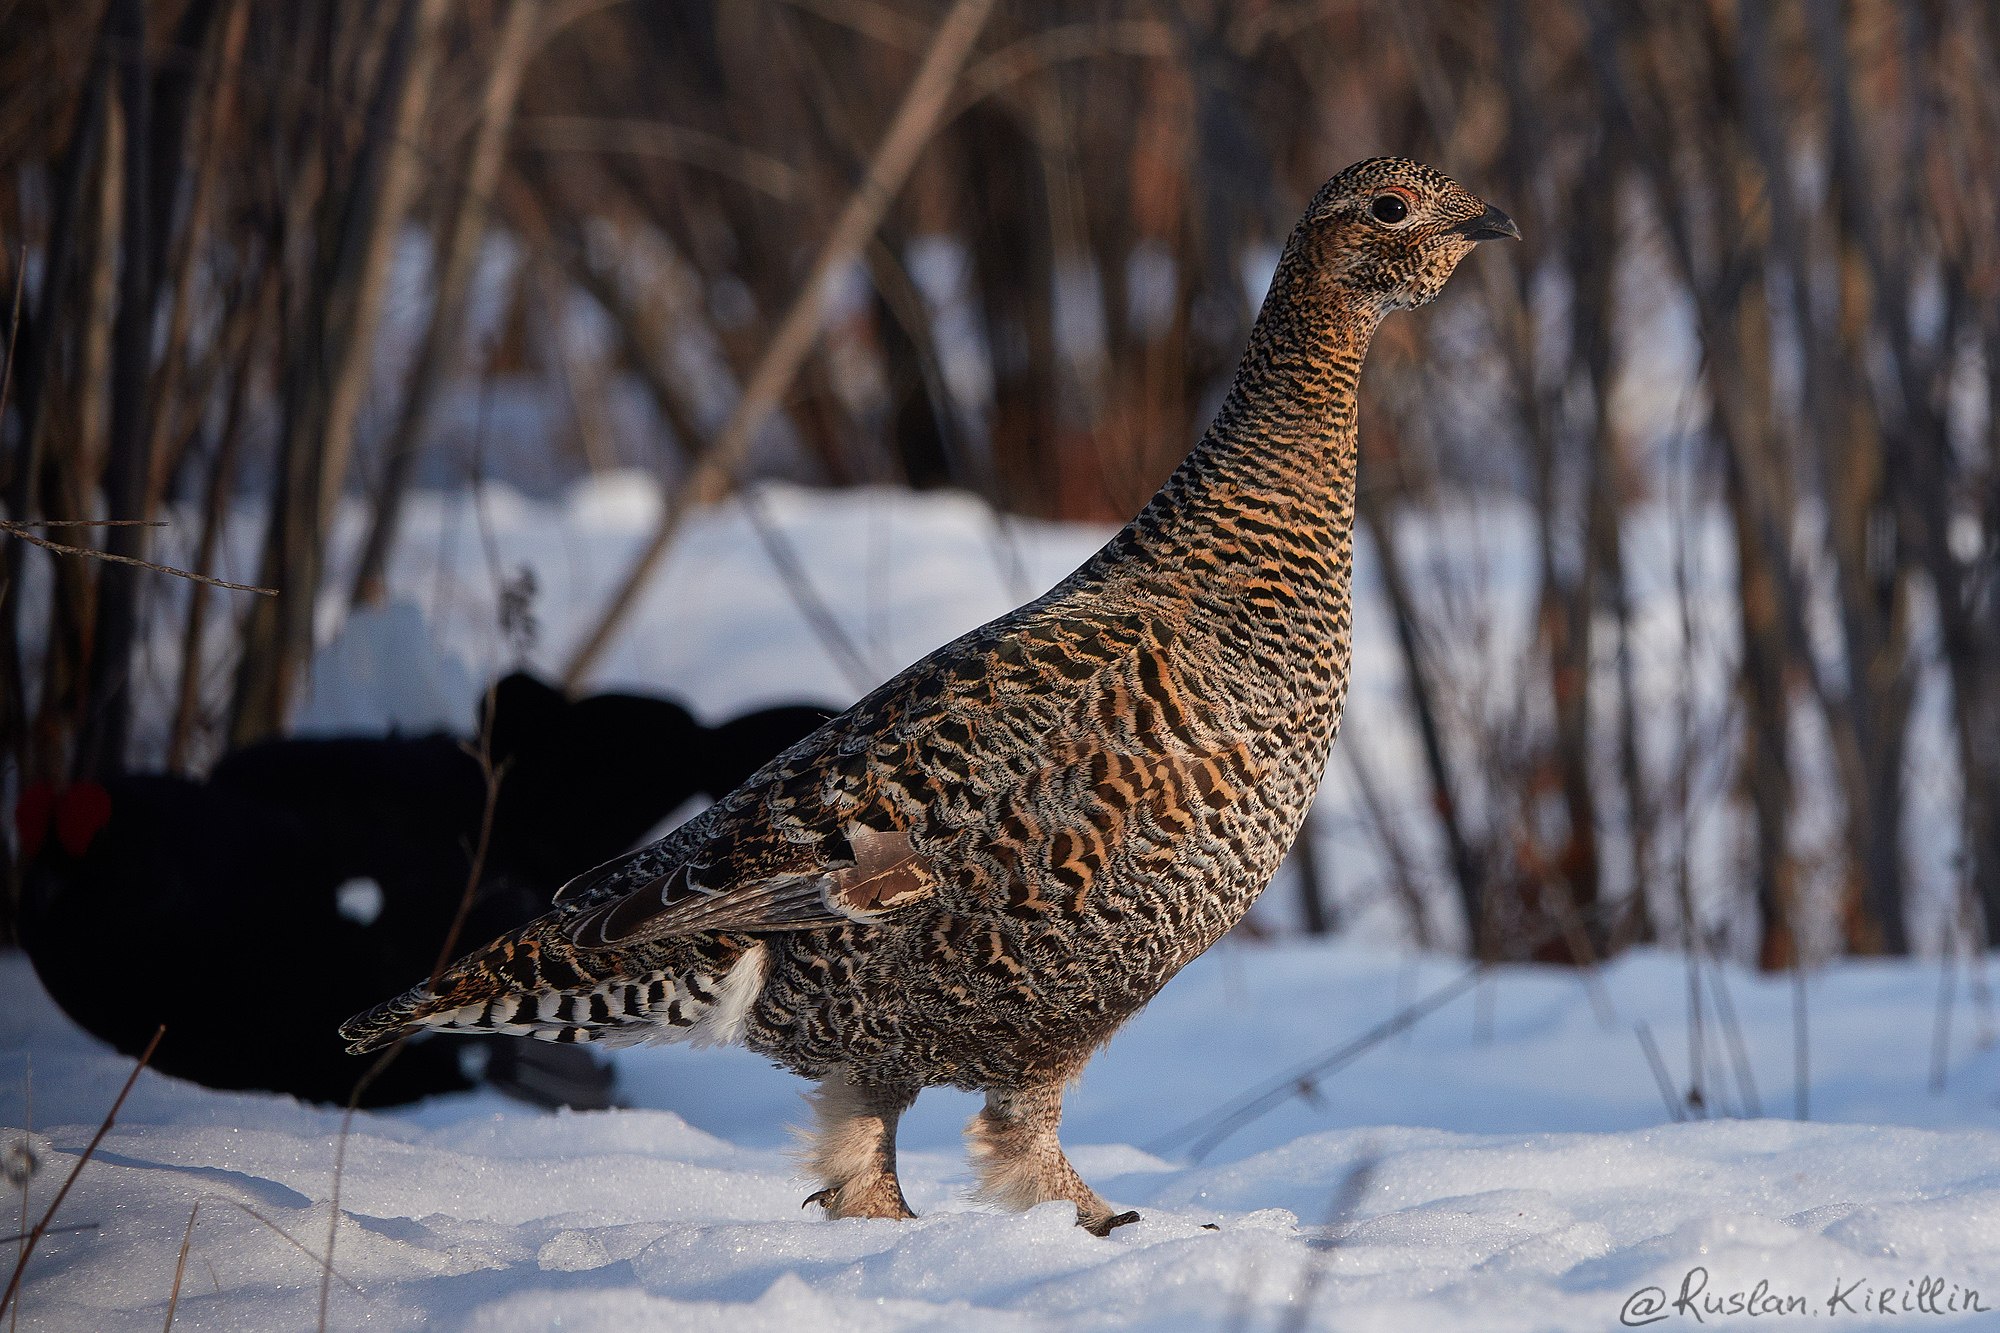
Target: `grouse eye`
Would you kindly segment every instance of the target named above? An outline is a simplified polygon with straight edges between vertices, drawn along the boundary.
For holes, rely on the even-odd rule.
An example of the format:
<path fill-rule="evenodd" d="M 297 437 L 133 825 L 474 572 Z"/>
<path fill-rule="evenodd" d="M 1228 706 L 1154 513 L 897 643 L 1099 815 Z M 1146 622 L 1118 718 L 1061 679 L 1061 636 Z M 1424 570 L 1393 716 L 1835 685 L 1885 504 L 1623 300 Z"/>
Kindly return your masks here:
<path fill-rule="evenodd" d="M 1407 218 L 1409 211 L 1407 201 L 1398 194 L 1388 193 L 1375 197 L 1370 206 L 1370 213 L 1377 221 L 1389 225 L 1399 224 Z"/>

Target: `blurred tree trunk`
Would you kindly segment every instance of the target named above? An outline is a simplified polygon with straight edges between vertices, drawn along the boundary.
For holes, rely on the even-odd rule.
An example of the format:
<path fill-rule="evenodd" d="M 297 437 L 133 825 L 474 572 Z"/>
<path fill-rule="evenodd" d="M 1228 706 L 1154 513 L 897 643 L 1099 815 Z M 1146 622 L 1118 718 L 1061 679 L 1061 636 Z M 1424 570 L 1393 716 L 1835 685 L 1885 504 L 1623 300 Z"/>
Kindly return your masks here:
<path fill-rule="evenodd" d="M 93 59 L 69 138 L 52 172 L 53 213 L 44 250 L 40 292 L 23 314 L 13 354 L 10 388 L 17 424 L 6 494 L 7 513 L 17 518 L 49 513 L 47 499 L 52 486 L 47 449 L 64 325 L 58 314 L 74 297 L 79 249 L 88 263 L 89 247 L 77 244 L 91 235 L 92 191 L 105 138 L 109 61 Z M 6 736 L 20 780 L 54 777 L 62 760 L 50 750 L 31 717 L 26 692 L 27 662 L 22 650 L 20 610 L 26 545 L 0 540 L 0 735 Z M 52 650 L 61 636 L 65 599 L 59 597 L 43 649 Z M 46 717 L 50 701 L 46 683 L 35 712 Z"/>
<path fill-rule="evenodd" d="M 1921 344 L 1908 297 L 1919 273 L 1914 254 L 1929 238 L 1913 233 L 1907 221 L 1929 186 L 1925 160 L 1934 122 L 1929 95 L 1904 93 L 1905 145 L 1893 168 L 1876 165 L 1864 140 L 1841 8 L 1813 0 L 1805 7 L 1809 45 L 1827 92 L 1827 150 L 1834 173 L 1831 188 L 1840 243 L 1841 325 L 1835 347 L 1852 373 L 1843 383 L 1863 383 L 1866 350 L 1858 331 L 1870 324 L 1894 367 L 1896 394 L 1883 396 L 1871 418 L 1833 423 L 1846 455 L 1837 460 L 1870 491 L 1847 499 L 1848 547 L 1857 549 L 1844 598 L 1854 618 L 1879 629 L 1876 642 L 1854 651 L 1850 668 L 1874 697 L 1854 710 L 1873 826 L 1864 830 L 1865 900 L 1885 950 L 1902 953 L 1907 948 L 1901 888 L 1902 769 L 1914 682 L 1907 662 L 1908 630 L 1901 575 L 1922 569 L 1932 584 L 1961 723 L 1976 727 L 1996 642 L 1982 635 L 1968 608 L 1967 565 L 1951 551 L 1950 531 L 1963 477 L 1948 434 L 1945 405 L 1963 305 L 1949 287 L 1943 295 L 1939 334 Z M 1906 5 L 1894 17 L 1907 77 L 1923 82 L 1921 43 L 1938 39 L 1918 6 Z M 1966 772 L 1967 789 L 1985 785 L 1988 776 Z M 1886 196 L 1890 208 L 1880 214 L 1872 201 Z"/>
<path fill-rule="evenodd" d="M 854 190 L 935 30 L 925 7 L 874 3 L 619 5 L 404 0 L 96 0 L 81 7 L 0 5 L 0 272 L 27 260 L 0 487 L 10 521 L 189 515 L 194 564 L 229 574 L 240 523 L 286 599 L 252 609 L 241 655 L 221 653 L 223 601 L 187 600 L 170 758 L 197 768 L 216 712 L 240 740 L 278 727 L 313 647 L 314 603 L 340 561 L 332 526 L 369 390 L 381 391 L 385 468 L 366 488 L 378 509 L 347 593 L 380 596 L 406 493 L 456 380 L 526 378 L 528 358 L 462 356 L 495 189 L 563 344 L 531 370 L 564 383 L 589 468 L 605 467 L 635 379 L 679 444 L 723 455 L 657 459 L 691 483 L 647 549 L 650 569 L 690 505 L 754 476 L 967 485 L 1011 510 L 1123 519 L 1185 450 L 1240 350 L 1260 264 L 1330 169 L 1389 147 L 1430 160 L 1520 217 L 1528 244 L 1486 252 L 1426 315 L 1385 328 L 1363 385 L 1372 493 L 1362 497 L 1412 688 L 1395 722 L 1418 767 L 1353 791 L 1421 931 L 1423 876 L 1444 876 L 1487 941 L 1605 898 L 1631 858 L 1631 908 L 1587 918 L 1612 947 L 1642 934 L 1670 869 L 1687 938 L 1711 934 L 1755 896 L 1764 959 L 1907 948 L 1910 921 L 1936 920 L 1945 851 L 1911 835 L 1957 817 L 1969 891 L 2000 921 L 2000 363 L 2000 6 L 1939 0 L 1359 4 L 1128 1 L 1102 10 L 1022 0 L 966 32 L 906 148 L 912 186 L 887 210 Z M 134 646 L 183 589 L 0 542 L 0 741 L 29 780 L 117 765 L 132 723 Z M 434 291 L 406 374 L 373 335 L 390 253 L 418 226 L 435 239 Z M 840 216 L 857 240 L 834 258 L 841 323 L 793 302 L 819 236 Z M 1955 771 L 1934 774 L 1917 687 L 1946 678 Z M 1741 830 L 1741 868 L 1685 855 L 1718 822 Z M 1678 543 L 1669 592 L 1646 564 L 1655 517 Z M 1538 583 L 1527 607 L 1487 592 L 1525 556 Z M 143 551 L 145 531 L 84 532 L 84 545 Z M 1454 531 L 1461 513 L 1513 513 L 1522 528 Z M 763 430 L 715 428 L 752 391 Z M 1681 641 L 1648 658 L 1677 609 Z M 228 699 L 205 688 L 233 666 Z"/>
<path fill-rule="evenodd" d="M 1613 226 L 1616 192 L 1594 177 L 1575 195 L 1575 215 L 1545 232 L 1528 229 L 1523 256 L 1506 264 L 1514 282 L 1498 315 L 1513 405 L 1530 452 L 1540 595 L 1535 619 L 1554 725 L 1525 788 L 1518 845 L 1523 848 L 1519 932 L 1546 940 L 1536 957 L 1583 966 L 1603 950 L 1603 920 L 1594 910 L 1600 897 L 1599 818 L 1591 766 L 1594 627 L 1606 546 L 1615 539 L 1615 519 L 1605 507 L 1604 463 L 1591 448 L 1595 427 L 1573 428 L 1563 407 L 1572 374 L 1549 374 L 1536 315 L 1535 274 L 1545 260 L 1562 254 L 1563 267 L 1576 281 L 1574 329 L 1598 342 L 1592 321 L 1605 317 L 1590 304 L 1609 300 L 1609 260 L 1600 238 Z M 1544 137 L 1537 97 L 1527 83 L 1525 14 L 1509 0 L 1495 9 L 1499 80 L 1508 106 L 1508 131 L 1501 157 L 1509 192 L 1527 200 L 1539 171 L 1534 157 Z M 1577 957 L 1575 929 L 1556 924 L 1566 917 L 1588 923 L 1591 957 Z M 1567 527 L 1575 504 L 1581 507 L 1582 541 L 1569 551 L 1558 527 Z M 1561 806 L 1560 828 L 1542 807 L 1550 799 Z"/>
<path fill-rule="evenodd" d="M 1600 608 L 1610 608 L 1617 635 L 1617 690 L 1621 708 L 1617 747 L 1629 846 L 1630 893 L 1638 929 L 1645 930 L 1650 841 L 1646 795 L 1639 766 L 1629 650 L 1630 621 L 1621 537 L 1620 442 L 1613 423 L 1612 402 L 1616 376 L 1618 216 L 1624 167 L 1622 146 L 1605 132 L 1589 148 L 1582 174 L 1586 181 L 1571 229 L 1566 265 L 1575 280 L 1569 335 L 1571 358 L 1579 363 L 1585 405 L 1572 409 L 1588 419 L 1573 426 L 1584 458 L 1584 529 L 1574 617 L 1592 627 Z M 1573 725 L 1580 739 L 1569 766 L 1566 788 L 1571 815 L 1601 819 L 1601 807 L 1592 794 L 1589 687 L 1595 680 L 1593 635 L 1585 637 L 1569 667 L 1584 683 Z M 1601 894 L 1598 839 L 1576 849 L 1572 874 L 1587 875 L 1593 893 L 1576 906 L 1594 905 Z M 1601 914 L 1585 919 L 1595 948 L 1603 952 L 1618 933 L 1611 918 Z"/>
<path fill-rule="evenodd" d="M 889 441 L 903 481 L 913 489 L 926 490 L 953 484 L 970 484 L 971 474 L 963 465 L 963 445 L 957 444 L 953 410 L 924 300 L 897 258 L 907 251 L 907 240 L 894 225 L 885 225 L 878 244 L 870 248 L 869 268 L 875 290 L 874 322 L 882 342 L 882 362 L 889 375 Z"/>
<path fill-rule="evenodd" d="M 150 433 L 145 409 L 152 336 L 152 272 L 151 105 L 146 46 L 146 15 L 143 0 L 112 0 L 106 14 L 105 40 L 108 57 L 117 64 L 117 102 L 124 159 L 117 246 L 123 260 L 112 344 L 110 429 L 103 478 L 107 518 L 144 519 Z M 129 565 L 107 564 L 98 574 L 95 621 L 88 648 L 83 713 L 72 769 L 81 776 L 99 776 L 121 768 L 129 723 L 132 656 L 137 634 L 139 571 Z M 126 557 L 143 558 L 147 529 L 139 525 L 107 528 L 104 549 Z"/>
<path fill-rule="evenodd" d="M 278 597 L 258 601 L 246 621 L 230 729 L 230 741 L 238 746 L 283 730 L 298 678 L 310 661 L 328 526 L 346 470 L 355 419 L 373 362 L 374 336 L 391 251 L 420 177 L 422 127 L 440 56 L 439 30 L 447 0 L 417 0 L 414 6 L 385 12 L 380 21 L 397 28 L 377 84 L 362 138 L 347 164 L 327 161 L 325 180 L 346 183 L 335 213 L 318 229 L 319 253 L 309 272 L 310 295 L 292 314 L 284 397 L 293 406 L 282 433 L 260 581 L 281 591 Z M 329 51 L 335 35 L 329 30 L 320 39 Z"/>
<path fill-rule="evenodd" d="M 227 0 L 226 20 L 215 3 L 205 0 L 187 9 L 173 42 L 177 50 L 201 49 L 200 61 L 185 68 L 177 62 L 162 72 L 161 121 L 174 127 L 174 152 L 155 153 L 156 218 L 176 220 L 171 239 L 162 227 L 156 249 L 155 300 L 166 300 L 165 329 L 149 394 L 151 468 L 145 512 L 156 514 L 164 498 L 174 494 L 187 460 L 188 447 L 210 405 L 206 391 L 225 373 L 218 354 L 206 356 L 203 376 L 191 376 L 197 282 L 204 274 L 197 247 L 212 239 L 211 222 L 240 76 L 250 16 L 248 0 Z M 195 138 L 194 164 L 183 161 L 189 137 Z M 190 128 L 197 113 L 203 114 L 202 133 L 191 137 Z M 174 197 L 181 192 L 186 198 L 177 208 Z"/>
<path fill-rule="evenodd" d="M 1419 636 L 1417 612 L 1400 553 L 1395 546 L 1393 525 L 1385 520 L 1378 487 L 1365 484 L 1358 489 L 1358 517 L 1368 535 L 1396 633 L 1409 700 L 1424 755 L 1433 809 L 1445 842 L 1448 867 L 1464 919 L 1467 940 L 1477 939 L 1486 916 L 1484 877 L 1463 823 L 1443 740 L 1431 673 Z"/>
<path fill-rule="evenodd" d="M 1011 510 L 1046 516 L 1080 516 L 1065 512 L 1063 488 L 1050 483 L 1064 473 L 1059 447 L 1055 353 L 1052 323 L 1054 267 L 1041 155 L 1023 127 L 1005 110 L 982 104 L 966 114 L 960 131 L 970 253 L 993 380 L 988 440 L 1001 496 Z"/>
<path fill-rule="evenodd" d="M 467 166 L 436 263 L 430 318 L 420 350 L 406 380 L 403 404 L 385 444 L 383 480 L 373 506 L 350 597 L 354 605 L 379 605 L 386 597 L 386 567 L 399 527 L 403 502 L 418 453 L 427 436 L 436 395 L 452 378 L 463 350 L 466 310 L 481 248 L 495 204 L 502 163 L 522 78 L 545 13 L 541 0 L 509 0 L 492 41 L 477 124 Z"/>
<path fill-rule="evenodd" d="M 1771 329 L 1761 297 L 1759 256 L 1740 228 L 1754 187 L 1737 172 L 1726 106 L 1700 94 L 1714 91 L 1716 33 L 1700 17 L 1682 12 L 1646 18 L 1609 6 L 1600 9 L 1595 70 L 1619 116 L 1662 223 L 1670 257 L 1688 294 L 1704 356 L 1704 377 L 1737 567 L 1738 688 L 1745 708 L 1737 786 L 1749 812 L 1761 966 L 1775 970 L 1798 962 L 1796 868 L 1788 843 L 1793 801 L 1790 749 L 1791 675 L 1801 667 L 1801 608 L 1784 539 L 1792 513 L 1784 463 L 1772 427 Z M 1690 178 L 1676 168 L 1686 160 Z"/>
<path fill-rule="evenodd" d="M 147 15 L 143 0 L 112 0 L 106 15 L 107 52 L 117 66 L 118 109 L 123 151 L 117 311 L 112 330 L 109 436 L 101 478 L 107 518 L 144 521 L 152 517 L 166 412 L 153 387 L 155 316 L 180 187 L 184 138 L 203 61 L 181 59 L 162 64 L 156 78 L 148 60 Z M 127 564 L 107 563 L 97 571 L 95 618 L 89 645 L 81 717 L 72 767 L 78 775 L 99 776 L 123 768 L 132 706 L 132 657 L 139 631 L 141 571 Z M 215 0 L 196 0 L 183 11 L 167 46 L 173 51 L 207 53 L 218 10 Z M 103 549 L 125 558 L 145 558 L 148 528 L 134 525 L 107 528 Z M 191 208 L 187 227 L 198 225 Z"/>
<path fill-rule="evenodd" d="M 1762 4 L 1739 5 L 1742 27 L 1735 70 L 1743 99 L 1746 136 L 1754 149 L 1770 203 L 1769 262 L 1783 274 L 1800 364 L 1803 432 L 1817 451 L 1848 671 L 1845 689 L 1836 694 L 1815 671 L 1844 797 L 1849 862 L 1843 926 L 1849 947 L 1862 952 L 1905 951 L 1901 882 L 1902 740 L 1914 685 L 1907 669 L 1908 624 L 1892 538 L 1895 513 L 1886 501 L 1879 437 L 1856 394 L 1862 378 L 1854 278 L 1858 274 L 1852 253 L 1836 255 L 1840 298 L 1828 322 L 1810 299 L 1818 270 L 1795 193 L 1789 137 L 1773 94 L 1772 33 Z M 1835 246 L 1848 246 L 1836 224 Z"/>

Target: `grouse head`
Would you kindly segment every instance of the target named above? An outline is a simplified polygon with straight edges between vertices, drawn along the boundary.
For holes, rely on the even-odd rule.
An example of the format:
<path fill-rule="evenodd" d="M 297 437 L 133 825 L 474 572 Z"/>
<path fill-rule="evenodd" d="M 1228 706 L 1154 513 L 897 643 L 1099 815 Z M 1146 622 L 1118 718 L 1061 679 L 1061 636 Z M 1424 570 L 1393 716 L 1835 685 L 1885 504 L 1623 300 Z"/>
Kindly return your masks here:
<path fill-rule="evenodd" d="M 1321 187 L 1286 247 L 1285 262 L 1318 298 L 1358 304 L 1377 320 L 1392 310 L 1419 307 L 1435 297 L 1462 258 L 1481 240 L 1520 237 L 1512 219 L 1435 169 L 1407 159 L 1381 156 L 1352 165 Z"/>

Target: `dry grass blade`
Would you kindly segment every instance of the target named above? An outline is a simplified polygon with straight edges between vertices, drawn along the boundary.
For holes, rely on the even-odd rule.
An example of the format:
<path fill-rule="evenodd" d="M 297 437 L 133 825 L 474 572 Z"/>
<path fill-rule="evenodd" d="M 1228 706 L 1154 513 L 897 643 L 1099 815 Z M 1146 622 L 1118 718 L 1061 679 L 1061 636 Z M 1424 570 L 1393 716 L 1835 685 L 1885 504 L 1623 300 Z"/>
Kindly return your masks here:
<path fill-rule="evenodd" d="M 328 1257 L 317 1254 L 277 1223 L 246 1203 L 235 1199 L 225 1199 L 262 1225 L 321 1268 L 323 1274 L 339 1280 L 344 1287 L 357 1296 L 365 1296 L 365 1292 L 354 1282 L 332 1266 Z M 204 1196 L 219 1198 L 223 1196 Z"/>
<path fill-rule="evenodd" d="M 278 590 L 268 587 L 235 583 L 129 556 L 57 542 L 34 535 L 24 525 L 8 520 L 0 520 L 0 531 L 57 554 L 83 557 L 147 569 L 204 585 L 274 597 Z M 106 526 L 116 526 L 121 524 L 111 523 Z"/>
<path fill-rule="evenodd" d="M 505 765 L 496 767 L 492 760 L 491 740 L 497 704 L 497 684 L 486 690 L 478 747 L 469 747 L 480 765 L 486 788 L 485 801 L 477 843 L 473 846 L 467 880 L 458 907 L 431 974 L 431 984 L 434 988 L 455 952 L 462 929 L 484 872 Z M 337 1239 L 346 1148 L 360 1099 L 402 1051 L 407 1038 L 396 1041 L 379 1055 L 357 1081 L 345 1107 L 337 1139 L 326 1247 L 318 1296 L 317 1329 L 327 1329 L 331 1279 L 337 1275 L 332 1263 Z M 343 1283 L 359 1294 L 357 1289 L 343 1278 Z"/>
<path fill-rule="evenodd" d="M 184 1277 L 186 1264 L 190 1250 L 192 1233 L 200 1211 L 202 1199 L 197 1199 L 191 1210 L 180 1246 L 164 1325 L 165 1333 L 170 1333 L 173 1324 Z"/>
<path fill-rule="evenodd" d="M 109 1110 L 43 1216 L 29 1235 L 5 1290 L 0 1296 L 0 1311 L 8 1308 L 16 1300 L 25 1270 L 39 1241 L 48 1231 L 53 1218 L 83 1169 L 113 1125 L 120 1110 L 142 1071 L 146 1068 L 165 1032 L 164 1023 L 157 1029 L 129 1075 Z"/>

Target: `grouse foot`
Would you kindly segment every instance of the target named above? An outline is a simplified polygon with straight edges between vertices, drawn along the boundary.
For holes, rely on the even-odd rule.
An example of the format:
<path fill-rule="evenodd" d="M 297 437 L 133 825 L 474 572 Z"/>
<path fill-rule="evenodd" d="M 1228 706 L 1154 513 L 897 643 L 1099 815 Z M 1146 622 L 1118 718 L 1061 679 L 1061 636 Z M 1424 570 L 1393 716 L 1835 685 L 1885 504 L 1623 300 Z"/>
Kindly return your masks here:
<path fill-rule="evenodd" d="M 1105 1236 L 1112 1228 L 1138 1220 L 1137 1212 L 1117 1213 L 1079 1177 L 1061 1149 L 1058 1139 L 1063 1081 L 1057 1079 L 1018 1089 L 989 1089 L 985 1107 L 967 1127 L 971 1158 L 980 1179 L 979 1196 L 1002 1207 L 1021 1211 L 1059 1198 L 1075 1204 L 1078 1224 L 1096 1235 Z"/>
<path fill-rule="evenodd" d="M 815 1128 L 806 1135 L 805 1160 L 811 1173 L 826 1184 L 801 1205 L 820 1204 L 831 1218 L 854 1217 L 908 1219 L 915 1217 L 902 1193 L 896 1171 L 895 1134 L 900 1115 L 914 1099 L 915 1090 L 864 1085 L 851 1082 L 844 1071 L 834 1070 L 810 1096 L 815 1112 Z"/>
<path fill-rule="evenodd" d="M 1101 1237 L 1108 1236 L 1112 1229 L 1140 1221 L 1141 1216 L 1138 1212 L 1129 1210 L 1105 1218 L 1101 1223 L 1086 1228 L 1094 1234 Z"/>

